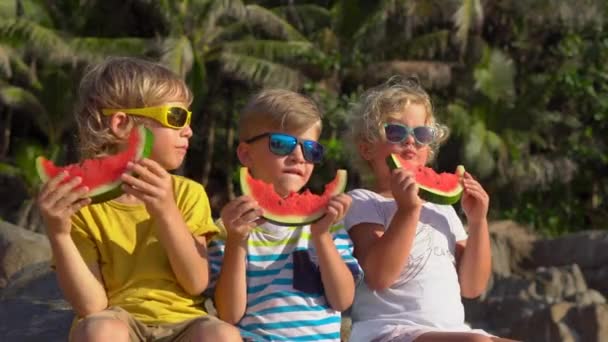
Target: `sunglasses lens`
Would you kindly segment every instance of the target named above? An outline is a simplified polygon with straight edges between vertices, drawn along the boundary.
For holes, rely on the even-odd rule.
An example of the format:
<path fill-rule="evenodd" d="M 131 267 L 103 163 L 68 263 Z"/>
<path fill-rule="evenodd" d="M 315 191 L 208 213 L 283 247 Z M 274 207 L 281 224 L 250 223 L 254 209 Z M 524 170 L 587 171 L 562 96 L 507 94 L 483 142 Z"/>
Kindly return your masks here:
<path fill-rule="evenodd" d="M 399 143 L 404 140 L 407 136 L 408 132 L 406 127 L 401 125 L 390 124 L 386 124 L 385 127 L 385 133 L 387 141 L 391 142 L 392 143 Z"/>
<path fill-rule="evenodd" d="M 280 134 L 270 134 L 270 151 L 275 154 L 280 156 L 284 156 L 290 154 L 294 149 L 298 143 L 296 138 L 288 135 Z"/>
<path fill-rule="evenodd" d="M 310 162 L 314 163 L 318 163 L 322 161 L 324 154 L 324 147 L 320 143 L 313 141 L 309 140 L 305 140 L 302 144 L 303 148 L 303 154 L 305 159 Z"/>
<path fill-rule="evenodd" d="M 181 127 L 185 126 L 188 120 L 188 111 L 182 108 L 177 107 L 173 107 L 168 110 L 167 115 L 167 122 L 171 125 L 177 127 Z"/>
<path fill-rule="evenodd" d="M 419 143 L 424 145 L 429 144 L 433 142 L 435 136 L 433 128 L 426 126 L 421 126 L 414 128 L 413 131 L 415 137 L 418 142 Z"/>

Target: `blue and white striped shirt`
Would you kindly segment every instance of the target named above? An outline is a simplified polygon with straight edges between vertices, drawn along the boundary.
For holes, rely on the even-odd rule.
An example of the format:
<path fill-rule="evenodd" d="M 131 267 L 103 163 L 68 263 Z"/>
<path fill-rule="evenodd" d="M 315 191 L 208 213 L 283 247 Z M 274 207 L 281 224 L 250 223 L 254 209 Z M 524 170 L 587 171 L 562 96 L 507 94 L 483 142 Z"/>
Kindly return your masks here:
<path fill-rule="evenodd" d="M 311 242 L 310 226 L 286 227 L 266 223 L 253 229 L 248 239 L 246 275 L 247 283 L 247 307 L 243 317 L 237 326 L 242 330 L 243 337 L 256 341 L 340 341 L 341 313 L 331 308 L 325 297 L 314 246 Z M 341 223 L 330 228 L 336 248 L 358 282 L 362 277 L 362 271 L 352 254 L 353 246 Z M 209 255 L 212 274 L 212 286 L 214 285 L 220 270 L 224 249 L 224 241 L 215 238 L 210 244 Z"/>

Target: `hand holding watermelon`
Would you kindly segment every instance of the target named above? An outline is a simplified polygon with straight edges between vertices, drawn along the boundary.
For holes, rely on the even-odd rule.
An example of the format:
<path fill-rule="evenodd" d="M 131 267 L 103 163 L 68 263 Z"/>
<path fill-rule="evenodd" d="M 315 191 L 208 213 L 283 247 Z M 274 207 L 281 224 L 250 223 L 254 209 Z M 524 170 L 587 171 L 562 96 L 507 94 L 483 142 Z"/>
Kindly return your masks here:
<path fill-rule="evenodd" d="M 169 212 L 167 206 L 173 205 L 177 209 L 174 197 L 171 175 L 161 166 L 156 161 L 146 158 L 133 162 L 129 162 L 127 166 L 127 170 L 137 175 L 136 177 L 128 173 L 124 173 L 121 178 L 123 182 L 122 188 L 125 193 L 132 195 L 144 203 L 148 212 L 153 216 L 160 215 L 165 212 Z"/>
<path fill-rule="evenodd" d="M 259 219 L 263 216 L 263 211 L 255 200 L 248 196 L 240 196 L 227 204 L 222 210 L 220 215 L 223 224 L 226 229 L 229 238 L 233 237 L 239 240 L 246 240 L 250 232 L 256 225 L 260 224 Z"/>
<path fill-rule="evenodd" d="M 422 202 L 418 194 L 419 189 L 415 179 L 414 173 L 410 170 L 399 168 L 392 171 L 390 181 L 392 193 L 399 209 L 410 210 L 418 208 L 422 206 Z"/>
<path fill-rule="evenodd" d="M 470 225 L 474 226 L 486 219 L 489 206 L 489 196 L 478 181 L 473 178 L 471 174 L 465 171 L 462 181 L 463 187 L 464 189 L 461 204 L 464 212 Z"/>
<path fill-rule="evenodd" d="M 352 199 L 349 195 L 345 194 L 339 194 L 331 198 L 328 203 L 325 211 L 325 215 L 318 221 L 311 225 L 311 234 L 314 236 L 329 231 L 329 228 L 336 222 L 342 219 L 350 207 Z"/>
<path fill-rule="evenodd" d="M 83 178 L 79 177 L 68 178 L 68 173 L 64 171 L 59 174 L 44 184 L 37 199 L 37 203 L 49 235 L 54 234 L 69 234 L 71 229 L 71 216 L 83 207 L 90 203 L 91 199 L 86 197 L 89 190 L 86 186 L 80 186 Z"/>

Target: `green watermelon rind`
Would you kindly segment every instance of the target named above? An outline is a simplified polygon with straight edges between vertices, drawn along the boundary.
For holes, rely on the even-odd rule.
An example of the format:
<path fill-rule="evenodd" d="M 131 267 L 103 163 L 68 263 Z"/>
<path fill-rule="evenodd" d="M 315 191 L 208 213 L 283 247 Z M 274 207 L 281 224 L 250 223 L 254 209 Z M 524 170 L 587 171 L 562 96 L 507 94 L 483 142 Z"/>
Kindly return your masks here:
<path fill-rule="evenodd" d="M 419 193 L 420 198 L 428 202 L 445 205 L 449 205 L 457 203 L 461 198 L 463 190 L 462 185 L 459 184 L 454 190 L 447 192 L 431 188 L 418 183 Z M 387 164 L 391 170 L 403 167 L 397 156 L 390 154 L 386 159 Z M 460 165 L 456 169 L 456 174 L 460 175 L 464 174 L 464 167 Z"/>
<path fill-rule="evenodd" d="M 118 197 L 124 193 L 121 186 L 123 182 L 119 179 L 102 185 L 90 190 L 87 195 L 91 200 L 91 204 L 99 203 L 111 200 Z M 143 126 L 138 127 L 139 134 L 144 138 L 139 140 L 140 141 L 137 152 L 132 160 L 136 160 L 149 157 L 152 150 L 154 138 L 153 134 L 150 130 Z M 43 156 L 39 156 L 36 160 L 36 170 L 42 182 L 45 183 L 50 179 L 44 167 L 44 162 L 45 158 Z M 131 174 L 133 173 L 129 172 L 127 173 Z"/>
<path fill-rule="evenodd" d="M 318 211 L 307 215 L 283 215 L 273 214 L 264 209 L 263 218 L 272 224 L 283 226 L 302 226 L 312 224 L 322 219 L 325 215 L 325 208 L 323 208 Z M 329 197 L 335 196 L 344 192 L 347 184 L 347 171 L 342 169 L 341 169 L 336 172 L 336 176 L 332 182 L 337 179 L 338 181 L 337 185 L 331 193 Z M 249 175 L 248 168 L 244 167 L 240 167 L 240 179 L 241 191 L 244 195 L 253 196 L 247 182 Z"/>

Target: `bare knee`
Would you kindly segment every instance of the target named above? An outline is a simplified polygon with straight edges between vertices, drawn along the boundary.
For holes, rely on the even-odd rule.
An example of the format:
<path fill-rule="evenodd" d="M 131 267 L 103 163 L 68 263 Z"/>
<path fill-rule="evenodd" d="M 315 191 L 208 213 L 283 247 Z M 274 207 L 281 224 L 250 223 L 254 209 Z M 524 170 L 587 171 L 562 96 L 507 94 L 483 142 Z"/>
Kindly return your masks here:
<path fill-rule="evenodd" d="M 478 334 L 470 334 L 466 340 L 468 342 L 492 342 L 492 339 L 489 337 L 484 335 Z"/>
<path fill-rule="evenodd" d="M 122 341 L 129 342 L 129 330 L 127 324 L 117 319 L 111 318 L 98 318 L 84 318 L 75 326 L 73 333 L 73 340 L 76 342 L 85 341 L 89 342 L 102 341 Z"/>
<path fill-rule="evenodd" d="M 196 325 L 192 328 L 194 341 L 200 341 L 204 342 L 211 341 L 242 342 L 242 339 L 237 328 L 227 323 L 219 321 L 212 323 L 200 320 L 194 323 Z"/>

